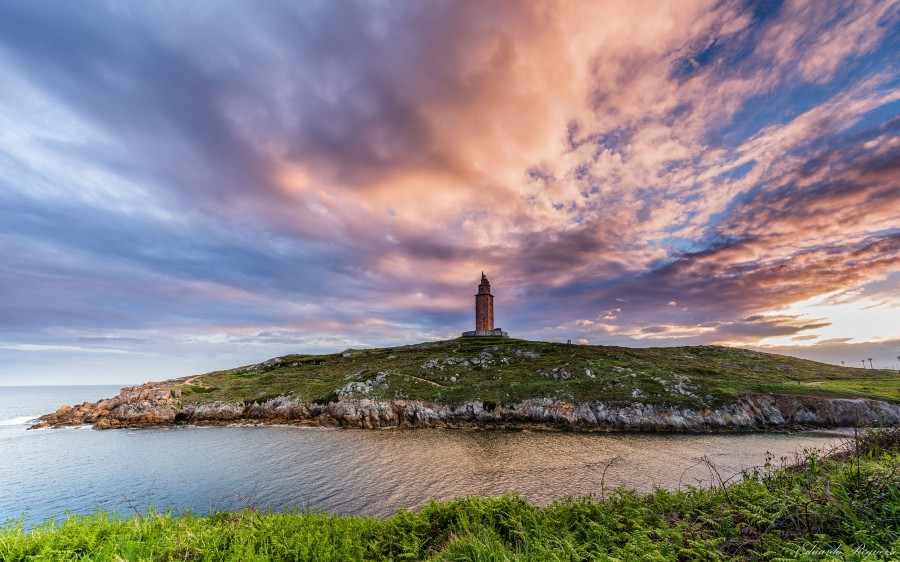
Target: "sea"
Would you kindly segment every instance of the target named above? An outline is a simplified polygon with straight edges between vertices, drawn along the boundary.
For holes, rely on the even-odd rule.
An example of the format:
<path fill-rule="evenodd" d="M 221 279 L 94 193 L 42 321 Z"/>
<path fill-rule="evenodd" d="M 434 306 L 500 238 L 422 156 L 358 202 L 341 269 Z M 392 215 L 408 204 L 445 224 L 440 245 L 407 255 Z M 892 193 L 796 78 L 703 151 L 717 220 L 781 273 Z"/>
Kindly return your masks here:
<path fill-rule="evenodd" d="M 301 510 L 386 517 L 402 509 L 414 510 L 430 499 L 444 500 L 467 495 L 494 496 L 512 492 L 542 505 L 564 497 L 596 494 L 621 485 L 647 493 L 658 487 L 674 490 L 729 482 L 771 458 L 773 463 L 790 462 L 812 450 L 831 450 L 852 436 L 851 430 L 793 433 L 680 434 L 424 429 L 363 430 L 288 426 L 197 426 L 99 431 L 87 427 L 29 430 L 31 420 L 58 407 L 115 396 L 118 386 L 0 387 L 0 523 L 30 526 L 102 509 L 126 516 L 152 510 L 202 514 L 220 510 Z"/>

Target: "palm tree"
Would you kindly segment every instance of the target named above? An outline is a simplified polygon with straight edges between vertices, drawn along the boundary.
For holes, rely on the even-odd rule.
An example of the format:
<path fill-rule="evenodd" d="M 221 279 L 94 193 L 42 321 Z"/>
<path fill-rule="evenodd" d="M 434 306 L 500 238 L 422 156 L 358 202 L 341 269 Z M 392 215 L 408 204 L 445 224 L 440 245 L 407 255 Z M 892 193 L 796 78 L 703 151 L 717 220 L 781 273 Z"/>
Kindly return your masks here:
<path fill-rule="evenodd" d="M 863 367 L 865 370 L 865 359 L 862 360 Z"/>
<path fill-rule="evenodd" d="M 874 368 L 872 363 L 873 359 L 871 358 L 867 358 L 870 364 L 870 366 L 873 370 Z"/>

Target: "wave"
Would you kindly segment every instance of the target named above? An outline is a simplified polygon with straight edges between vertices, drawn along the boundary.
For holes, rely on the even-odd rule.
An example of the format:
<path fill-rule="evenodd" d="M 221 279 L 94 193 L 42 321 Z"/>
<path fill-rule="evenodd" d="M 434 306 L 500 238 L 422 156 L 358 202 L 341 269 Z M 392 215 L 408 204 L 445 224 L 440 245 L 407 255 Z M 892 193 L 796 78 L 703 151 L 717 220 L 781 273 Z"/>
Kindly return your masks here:
<path fill-rule="evenodd" d="M 32 416 L 20 416 L 8 419 L 0 420 L 0 426 L 7 426 L 24 425 L 28 424 L 36 419 L 40 415 L 36 415 Z"/>

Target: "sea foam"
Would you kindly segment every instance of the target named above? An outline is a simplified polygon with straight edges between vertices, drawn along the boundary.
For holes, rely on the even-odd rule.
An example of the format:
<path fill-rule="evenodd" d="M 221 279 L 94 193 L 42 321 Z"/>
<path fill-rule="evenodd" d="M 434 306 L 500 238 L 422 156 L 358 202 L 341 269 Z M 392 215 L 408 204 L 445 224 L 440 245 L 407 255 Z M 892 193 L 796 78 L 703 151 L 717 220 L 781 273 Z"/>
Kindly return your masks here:
<path fill-rule="evenodd" d="M 36 419 L 38 415 L 32 416 L 20 416 L 4 420 L 0 420 L 0 426 L 9 426 L 24 425 L 28 424 Z"/>

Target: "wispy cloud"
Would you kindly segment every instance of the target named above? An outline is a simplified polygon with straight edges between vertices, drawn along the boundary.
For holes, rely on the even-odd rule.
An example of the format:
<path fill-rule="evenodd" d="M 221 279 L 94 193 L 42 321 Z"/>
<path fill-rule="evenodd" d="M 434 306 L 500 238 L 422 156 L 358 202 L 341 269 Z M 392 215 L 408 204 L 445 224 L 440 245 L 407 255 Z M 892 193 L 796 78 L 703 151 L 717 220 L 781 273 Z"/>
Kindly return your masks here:
<path fill-rule="evenodd" d="M 22 344 L 4 345 L 0 344 L 0 349 L 20 351 L 38 351 L 42 352 L 51 351 L 86 353 L 113 354 L 141 355 L 143 353 L 118 349 L 79 346 L 61 345 L 27 344 Z"/>
<path fill-rule="evenodd" d="M 16 345 L 99 346 L 110 331 L 124 338 L 115 349 L 182 354 L 191 346 L 265 345 L 272 353 L 448 337 L 469 326 L 472 286 L 485 269 L 496 288 L 498 321 L 515 335 L 644 345 L 718 342 L 757 344 L 779 336 L 815 348 L 831 337 L 812 338 L 818 324 L 834 330 L 839 321 L 792 310 L 810 299 L 828 295 L 851 303 L 881 293 L 885 308 L 897 306 L 900 210 L 900 85 L 896 62 L 900 5 L 895 1 L 753 3 L 676 1 L 450 4 L 328 2 L 318 5 L 214 3 L 69 6 L 41 3 L 0 2 L 0 275 L 0 336 Z M 879 310 L 867 301 L 860 315 Z"/>

